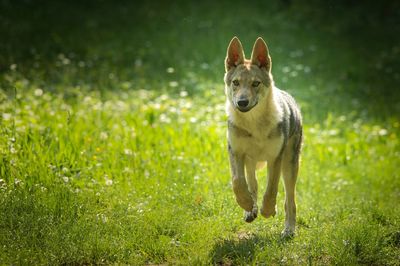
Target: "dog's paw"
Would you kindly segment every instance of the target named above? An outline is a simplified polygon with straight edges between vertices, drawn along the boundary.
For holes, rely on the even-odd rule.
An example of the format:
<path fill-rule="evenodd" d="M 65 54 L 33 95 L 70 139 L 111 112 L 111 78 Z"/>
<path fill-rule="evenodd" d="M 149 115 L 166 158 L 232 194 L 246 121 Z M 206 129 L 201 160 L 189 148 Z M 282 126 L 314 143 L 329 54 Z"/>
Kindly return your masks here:
<path fill-rule="evenodd" d="M 248 212 L 250 211 L 245 211 L 244 218 L 244 220 L 248 223 L 250 223 L 256 219 L 258 214 L 258 209 L 256 205 L 255 207 L 253 207 L 252 211 Z"/>
<path fill-rule="evenodd" d="M 281 233 L 281 238 L 284 240 L 289 240 L 293 238 L 295 234 L 295 229 L 293 228 L 286 227 Z"/>
<path fill-rule="evenodd" d="M 252 198 L 251 198 L 250 194 L 248 195 L 243 195 L 239 197 L 236 197 L 236 200 L 240 207 L 241 207 L 247 212 L 252 212 L 253 207 L 254 203 Z"/>
<path fill-rule="evenodd" d="M 264 203 L 260 211 L 261 215 L 265 217 L 265 218 L 274 217 L 276 214 L 276 204 L 274 203 L 266 203 L 265 205 Z"/>

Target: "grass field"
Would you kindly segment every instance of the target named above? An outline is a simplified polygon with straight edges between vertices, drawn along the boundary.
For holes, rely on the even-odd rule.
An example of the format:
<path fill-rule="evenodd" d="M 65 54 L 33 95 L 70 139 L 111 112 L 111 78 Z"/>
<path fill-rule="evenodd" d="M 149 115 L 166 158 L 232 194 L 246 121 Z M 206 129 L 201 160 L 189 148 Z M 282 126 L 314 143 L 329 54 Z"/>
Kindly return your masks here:
<path fill-rule="evenodd" d="M 189 265 L 400 265 L 400 93 L 400 45 L 400 5 L 390 1 L 359 6 L 354 2 L 339 1 L 322 7 L 316 0 L 305 6 L 296 1 L 248 4 L 235 1 L 211 1 L 163 3 L 153 2 L 137 5 L 132 2 L 91 1 L 62 3 L 46 1 L 21 1 L 17 4 L 0 0 L 0 195 L 0 265 L 76 264 Z M 283 206 L 284 192 L 281 183 L 278 195 L 278 215 L 270 219 L 258 218 L 251 224 L 244 223 L 242 211 L 235 202 L 230 180 L 226 140 L 226 117 L 224 109 L 223 62 L 228 44 L 233 35 L 240 36 L 248 56 L 255 38 L 262 35 L 269 45 L 273 63 L 273 73 L 277 86 L 290 92 L 298 101 L 304 116 L 305 142 L 297 188 L 298 226 L 295 238 L 287 241 L 280 239 L 284 218 Z M 265 191 L 266 169 L 258 171 L 260 192 Z"/>

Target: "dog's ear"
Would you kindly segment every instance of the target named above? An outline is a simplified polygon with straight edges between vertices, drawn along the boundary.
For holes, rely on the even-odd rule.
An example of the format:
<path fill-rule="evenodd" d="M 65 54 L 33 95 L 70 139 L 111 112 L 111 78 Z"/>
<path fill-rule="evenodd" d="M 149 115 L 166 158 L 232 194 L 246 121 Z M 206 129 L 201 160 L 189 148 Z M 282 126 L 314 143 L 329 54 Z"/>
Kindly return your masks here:
<path fill-rule="evenodd" d="M 254 46 L 253 47 L 251 58 L 251 63 L 261 68 L 265 68 L 268 73 L 271 69 L 271 60 L 266 43 L 264 41 L 260 36 L 255 42 Z"/>
<path fill-rule="evenodd" d="M 239 39 L 235 36 L 231 41 L 228 47 L 227 51 L 227 55 L 225 61 L 225 69 L 227 73 L 231 68 L 232 68 L 244 63 L 244 54 L 243 50 L 242 45 Z"/>

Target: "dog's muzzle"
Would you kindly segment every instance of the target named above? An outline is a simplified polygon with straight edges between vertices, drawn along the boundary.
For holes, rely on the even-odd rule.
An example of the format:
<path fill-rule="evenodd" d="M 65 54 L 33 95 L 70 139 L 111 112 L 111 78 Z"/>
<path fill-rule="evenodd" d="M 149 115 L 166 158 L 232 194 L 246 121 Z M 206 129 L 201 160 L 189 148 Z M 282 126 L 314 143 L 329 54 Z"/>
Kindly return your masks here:
<path fill-rule="evenodd" d="M 241 98 L 243 99 L 237 99 L 234 104 L 239 111 L 243 112 L 247 112 L 251 110 L 257 103 L 257 101 L 253 104 L 252 105 L 248 99 Z"/>

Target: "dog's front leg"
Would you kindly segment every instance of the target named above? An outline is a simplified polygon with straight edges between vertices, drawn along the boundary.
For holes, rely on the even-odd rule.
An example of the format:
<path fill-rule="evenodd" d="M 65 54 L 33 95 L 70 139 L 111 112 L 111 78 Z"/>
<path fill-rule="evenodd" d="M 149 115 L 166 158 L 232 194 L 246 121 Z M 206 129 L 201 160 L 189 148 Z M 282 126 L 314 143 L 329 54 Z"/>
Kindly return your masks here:
<path fill-rule="evenodd" d="M 253 200 L 253 206 L 252 211 L 245 211 L 245 218 L 244 216 L 245 221 L 250 223 L 251 222 L 255 219 L 257 218 L 258 213 L 257 198 L 258 190 L 258 186 L 256 176 L 256 168 L 257 162 L 248 157 L 247 156 L 245 161 L 246 175 L 246 179 L 248 184 L 248 188 L 250 193 Z"/>
<path fill-rule="evenodd" d="M 254 202 L 248 188 L 245 176 L 244 165 L 244 161 L 245 157 L 244 154 L 239 154 L 233 151 L 229 144 L 228 150 L 229 148 L 229 153 L 231 172 L 233 190 L 235 194 L 237 203 L 246 211 L 250 212 L 252 211 Z"/>
<path fill-rule="evenodd" d="M 260 212 L 263 216 L 267 218 L 271 216 L 275 216 L 276 212 L 276 200 L 278 189 L 279 179 L 281 171 L 281 157 L 277 157 L 270 165 L 269 161 L 267 165 L 268 167 L 268 182 L 266 191 L 263 198 L 262 208 L 261 208 Z"/>

